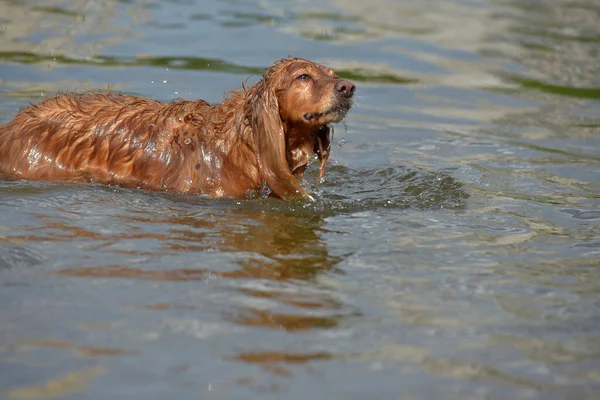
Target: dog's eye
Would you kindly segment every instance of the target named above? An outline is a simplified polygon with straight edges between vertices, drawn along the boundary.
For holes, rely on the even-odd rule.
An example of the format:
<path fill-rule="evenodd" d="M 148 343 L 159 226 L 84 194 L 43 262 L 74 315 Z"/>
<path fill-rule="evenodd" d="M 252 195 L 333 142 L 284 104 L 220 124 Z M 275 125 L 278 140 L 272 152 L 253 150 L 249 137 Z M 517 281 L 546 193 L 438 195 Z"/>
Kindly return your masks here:
<path fill-rule="evenodd" d="M 296 80 L 303 81 L 307 81 L 312 79 L 310 75 L 306 74 L 303 74 L 296 77 Z"/>

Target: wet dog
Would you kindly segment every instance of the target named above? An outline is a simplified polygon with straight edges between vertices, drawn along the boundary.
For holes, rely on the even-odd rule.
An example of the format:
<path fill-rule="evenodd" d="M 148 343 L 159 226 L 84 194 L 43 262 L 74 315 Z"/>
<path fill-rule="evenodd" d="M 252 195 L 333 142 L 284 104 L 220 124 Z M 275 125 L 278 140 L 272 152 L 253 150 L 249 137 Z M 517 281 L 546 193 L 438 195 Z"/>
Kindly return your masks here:
<path fill-rule="evenodd" d="M 180 100 L 167 104 L 135 96 L 89 93 L 60 95 L 27 107 L 6 125 L 0 126 L 0 173 L 11 178 L 50 181 L 91 182 L 181 193 L 206 194 L 215 197 L 237 197 L 268 187 L 274 195 L 286 200 L 313 199 L 299 183 L 308 164 L 315 153 L 321 163 L 321 176 L 330 152 L 330 124 L 342 120 L 351 106 L 355 89 L 354 84 L 337 76 L 334 70 L 304 59 L 291 58 L 277 61 L 267 69 L 261 80 L 252 86 L 231 92 L 220 105 L 211 105 L 202 100 L 190 101 Z"/>

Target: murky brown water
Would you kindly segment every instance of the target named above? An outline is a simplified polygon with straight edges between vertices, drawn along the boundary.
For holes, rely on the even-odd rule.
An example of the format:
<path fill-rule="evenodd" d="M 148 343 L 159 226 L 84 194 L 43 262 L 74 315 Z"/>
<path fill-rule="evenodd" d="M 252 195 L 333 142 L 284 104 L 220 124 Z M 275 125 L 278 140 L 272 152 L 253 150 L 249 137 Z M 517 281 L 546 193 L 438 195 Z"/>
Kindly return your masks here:
<path fill-rule="evenodd" d="M 596 0 L 312 1 L 19 1 L 0 0 L 0 124 L 10 120 L 21 107 L 61 91 L 110 89 L 165 100 L 180 97 L 216 102 L 251 75 L 251 83 L 272 60 L 293 54 L 330 65 L 358 84 L 357 102 L 344 124 L 336 126 L 335 147 L 325 182 L 315 189 L 316 164 L 306 182 L 318 195 L 317 203 L 289 205 L 275 199 L 218 200 L 97 186 L 0 181 L 0 399 L 162 399 L 263 398 L 306 399 L 594 399 L 600 390 L 600 6 Z"/>

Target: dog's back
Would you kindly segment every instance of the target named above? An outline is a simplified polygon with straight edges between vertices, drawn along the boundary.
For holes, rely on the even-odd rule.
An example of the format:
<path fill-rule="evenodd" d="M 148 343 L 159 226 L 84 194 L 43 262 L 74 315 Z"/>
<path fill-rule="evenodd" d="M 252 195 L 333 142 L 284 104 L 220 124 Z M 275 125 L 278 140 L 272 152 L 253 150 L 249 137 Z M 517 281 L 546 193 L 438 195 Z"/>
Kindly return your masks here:
<path fill-rule="evenodd" d="M 179 132 L 185 124 L 180 117 L 191 107 L 209 107 L 207 103 L 183 102 L 176 104 L 166 104 L 133 96 L 112 95 L 85 93 L 81 94 L 64 94 L 27 107 L 6 125 L 0 127 L 0 173 L 8 177 L 47 181 L 62 180 L 77 182 L 86 181 L 156 189 L 170 189 L 182 191 L 184 184 L 178 174 L 169 174 L 169 171 L 181 171 L 186 161 L 185 153 L 188 146 L 184 146 L 188 132 Z"/>

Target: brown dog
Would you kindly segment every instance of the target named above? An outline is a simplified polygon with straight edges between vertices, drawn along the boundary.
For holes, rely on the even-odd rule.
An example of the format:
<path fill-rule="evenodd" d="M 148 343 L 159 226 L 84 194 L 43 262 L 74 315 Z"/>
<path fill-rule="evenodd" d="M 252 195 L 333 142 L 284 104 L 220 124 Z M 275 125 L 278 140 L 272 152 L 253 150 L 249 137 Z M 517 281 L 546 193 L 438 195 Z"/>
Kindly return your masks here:
<path fill-rule="evenodd" d="M 203 100 L 191 101 L 181 100 L 168 104 L 133 96 L 88 93 L 80 94 L 64 94 L 27 107 L 6 125 L 0 127 L 0 173 L 8 177 L 43 181 L 95 182 L 154 190 L 236 197 L 268 186 L 275 195 L 287 200 L 302 198 L 313 199 L 299 183 L 310 159 L 316 154 L 321 162 L 321 176 L 330 151 L 330 124 L 342 120 L 351 106 L 355 87 L 352 83 L 337 77 L 334 70 L 303 59 L 293 58 L 276 61 L 256 85 L 233 92 L 220 104 L 212 106 Z"/>

